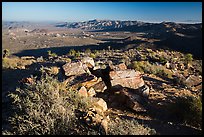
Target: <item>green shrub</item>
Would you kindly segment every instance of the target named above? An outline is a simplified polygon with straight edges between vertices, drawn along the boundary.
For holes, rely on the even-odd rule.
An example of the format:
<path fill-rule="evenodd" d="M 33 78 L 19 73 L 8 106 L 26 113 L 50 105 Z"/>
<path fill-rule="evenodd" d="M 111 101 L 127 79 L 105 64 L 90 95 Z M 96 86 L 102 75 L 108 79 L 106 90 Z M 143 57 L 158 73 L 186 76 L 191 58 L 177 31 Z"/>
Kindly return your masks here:
<path fill-rule="evenodd" d="M 80 57 L 80 53 L 81 55 L 80 51 L 77 51 L 75 55 L 75 57 Z"/>
<path fill-rule="evenodd" d="M 30 65 L 35 61 L 31 59 L 32 60 L 25 60 L 17 57 L 13 58 L 4 57 L 6 58 L 2 58 L 2 68 L 5 69 L 18 69 L 16 68 L 22 69 L 22 67 L 25 67 L 26 65 Z"/>
<path fill-rule="evenodd" d="M 189 53 L 185 55 L 184 58 L 184 59 L 186 63 L 190 63 L 193 59 L 193 58 L 192 54 Z"/>
<path fill-rule="evenodd" d="M 143 68 L 142 67 L 141 62 L 137 61 L 135 61 L 131 64 L 131 68 L 132 68 L 138 71 L 143 72 L 144 72 Z"/>
<path fill-rule="evenodd" d="M 166 62 L 167 64 L 167 59 L 166 59 L 163 57 L 159 57 L 159 62 L 164 65 Z"/>
<path fill-rule="evenodd" d="M 172 74 L 172 72 L 164 67 L 165 66 L 159 66 L 151 64 L 147 61 L 135 61 L 129 66 L 132 68 L 138 71 L 142 72 L 156 75 L 161 77 L 165 77 L 171 79 L 173 79 Z"/>
<path fill-rule="evenodd" d="M 172 118 L 176 119 L 174 120 L 179 120 L 181 122 L 197 127 L 201 127 L 202 125 L 202 102 L 200 98 L 201 97 L 187 96 L 181 96 L 176 99 L 174 103 L 170 104 L 168 108 L 170 114 Z"/>
<path fill-rule="evenodd" d="M 21 135 L 47 135 L 45 134 L 57 135 L 68 134 L 66 135 L 75 134 L 80 134 L 83 130 L 79 130 L 79 123 L 81 127 L 82 126 L 79 121 L 78 117 L 76 115 L 75 111 L 78 110 L 85 111 L 90 105 L 89 98 L 83 98 L 74 90 L 69 89 L 66 85 L 62 83 L 50 76 L 46 75 L 39 80 L 35 80 L 37 79 L 32 77 L 34 79 L 34 83 L 27 86 L 23 88 L 17 88 L 15 92 L 9 94 L 9 96 L 12 100 L 13 108 L 15 112 L 9 119 L 10 123 L 12 127 L 11 133 Z"/>
<path fill-rule="evenodd" d="M 95 57 L 96 59 L 96 56 L 93 52 L 92 54 L 91 52 L 90 57 L 94 59 Z"/>
<path fill-rule="evenodd" d="M 91 50 L 89 48 L 85 50 L 85 52 L 86 54 L 90 54 L 91 52 Z"/>
<path fill-rule="evenodd" d="M 95 55 L 99 54 L 99 51 L 98 50 L 94 50 L 93 52 Z"/>
<path fill-rule="evenodd" d="M 68 55 L 73 56 L 75 56 L 76 52 L 74 49 L 71 49 L 68 54 Z"/>
<path fill-rule="evenodd" d="M 47 52 L 49 57 L 57 57 L 57 54 L 56 53 L 52 53 L 49 49 Z"/>

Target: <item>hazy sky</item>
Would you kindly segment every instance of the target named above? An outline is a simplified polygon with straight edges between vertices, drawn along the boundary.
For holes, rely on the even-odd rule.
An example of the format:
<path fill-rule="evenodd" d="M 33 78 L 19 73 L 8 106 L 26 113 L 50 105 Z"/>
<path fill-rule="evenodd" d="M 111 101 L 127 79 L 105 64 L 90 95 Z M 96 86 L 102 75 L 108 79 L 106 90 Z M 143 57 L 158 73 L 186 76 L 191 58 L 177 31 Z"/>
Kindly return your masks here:
<path fill-rule="evenodd" d="M 171 21 L 178 22 L 189 21 L 202 22 L 202 2 L 2 2 L 2 19 L 5 21 L 72 21 L 84 21 L 94 19 L 101 19 L 122 20 L 135 20 L 153 22 Z"/>

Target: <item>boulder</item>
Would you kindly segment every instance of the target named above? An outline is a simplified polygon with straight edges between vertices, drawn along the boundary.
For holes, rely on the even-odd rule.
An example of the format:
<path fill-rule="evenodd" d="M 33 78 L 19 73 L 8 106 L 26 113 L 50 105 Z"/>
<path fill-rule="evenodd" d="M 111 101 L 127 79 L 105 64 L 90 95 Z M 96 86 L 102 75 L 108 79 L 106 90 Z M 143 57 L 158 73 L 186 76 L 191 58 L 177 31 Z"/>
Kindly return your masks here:
<path fill-rule="evenodd" d="M 88 71 L 88 67 L 84 64 L 81 62 L 72 63 L 70 62 L 71 63 L 66 63 L 66 64 L 62 66 L 63 70 L 65 71 L 65 75 L 67 76 L 78 75 L 85 73 L 89 72 Z"/>
<path fill-rule="evenodd" d="M 87 92 L 89 97 L 92 97 L 96 95 L 96 93 L 94 89 L 94 88 L 91 87 L 88 91 L 89 92 Z"/>
<path fill-rule="evenodd" d="M 107 103 L 101 98 L 99 98 L 95 97 L 91 99 L 92 104 L 94 109 L 95 109 L 97 113 L 101 114 L 107 110 L 108 108 L 107 107 Z"/>
<path fill-rule="evenodd" d="M 186 85 L 190 87 L 199 85 L 202 81 L 202 80 L 203 79 L 198 76 L 191 75 L 184 81 Z"/>
<path fill-rule="evenodd" d="M 132 109 L 137 112 L 144 112 L 148 111 L 144 108 L 144 104 L 146 103 L 146 100 L 141 96 L 137 94 L 135 94 L 132 92 L 131 92 L 124 88 L 125 89 L 120 90 L 120 95 L 124 96 L 125 100 L 125 104 L 127 107 Z"/>
<path fill-rule="evenodd" d="M 144 84 L 144 82 L 142 78 L 138 77 L 132 77 L 130 78 L 122 78 L 111 80 L 111 84 L 113 88 L 113 86 L 121 85 L 122 87 L 126 87 L 135 89 L 139 89 L 138 88 L 143 86 Z"/>
<path fill-rule="evenodd" d="M 94 58 L 89 57 L 85 57 L 82 59 L 82 63 L 87 65 L 87 67 L 92 68 L 96 67 L 95 66 L 95 63 L 93 59 Z"/>
<path fill-rule="evenodd" d="M 99 130 L 102 130 L 105 134 L 105 136 L 108 132 L 108 125 L 109 117 L 104 118 L 101 122 L 101 126 L 100 127 L 101 129 Z"/>

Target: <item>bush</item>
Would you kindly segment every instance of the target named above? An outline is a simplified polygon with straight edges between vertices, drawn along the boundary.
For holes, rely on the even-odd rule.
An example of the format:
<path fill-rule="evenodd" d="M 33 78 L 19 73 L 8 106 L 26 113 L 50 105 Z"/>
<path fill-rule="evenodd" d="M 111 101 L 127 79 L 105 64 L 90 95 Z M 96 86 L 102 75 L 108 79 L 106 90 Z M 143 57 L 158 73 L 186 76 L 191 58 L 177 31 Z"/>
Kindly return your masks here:
<path fill-rule="evenodd" d="M 171 116 L 173 118 L 177 121 L 177 120 L 184 123 L 191 125 L 191 126 L 200 127 L 202 126 L 202 102 L 200 98 L 201 97 L 187 96 L 181 96 L 176 99 L 175 102 L 169 105 L 168 109 Z"/>
<path fill-rule="evenodd" d="M 184 58 L 184 59 L 186 63 L 190 63 L 193 59 L 193 58 L 192 54 L 189 53 L 185 55 Z"/>
<path fill-rule="evenodd" d="M 47 52 L 49 57 L 57 57 L 57 54 L 56 53 L 52 53 L 49 49 Z"/>
<path fill-rule="evenodd" d="M 156 131 L 138 123 L 135 119 L 131 120 L 123 119 L 117 119 L 118 121 L 116 122 L 112 120 L 109 125 L 108 132 L 109 135 L 151 135 L 156 133 Z"/>
<path fill-rule="evenodd" d="M 156 75 L 162 77 L 166 78 L 173 79 L 172 74 L 172 72 L 164 67 L 165 66 L 159 66 L 150 64 L 148 61 L 135 61 L 129 66 L 132 68 L 138 71 L 142 72 Z"/>
<path fill-rule="evenodd" d="M 30 65 L 35 61 L 31 59 L 32 60 L 27 60 L 21 59 L 17 57 L 13 58 L 9 58 L 5 57 L 6 58 L 2 58 L 2 68 L 5 69 L 18 69 L 16 68 L 22 69 L 20 68 L 27 66 L 25 65 Z"/>
<path fill-rule="evenodd" d="M 90 54 L 91 52 L 91 50 L 89 48 L 85 50 L 85 52 L 86 54 Z"/>
<path fill-rule="evenodd" d="M 71 49 L 68 54 L 68 55 L 73 56 L 75 56 L 76 52 L 74 49 Z"/>
<path fill-rule="evenodd" d="M 81 55 L 80 51 L 77 51 L 75 55 L 75 57 L 78 57 L 76 58 L 80 57 L 80 53 Z"/>
<path fill-rule="evenodd" d="M 10 51 L 8 49 L 4 49 L 6 50 L 3 50 L 3 58 L 8 57 L 10 55 Z"/>
<path fill-rule="evenodd" d="M 166 59 L 163 57 L 159 57 L 159 62 L 164 65 L 166 62 L 167 64 L 167 59 Z"/>
<path fill-rule="evenodd" d="M 78 128 L 83 125 L 78 125 L 80 123 L 76 115 L 75 111 L 78 110 L 84 111 L 90 107 L 89 98 L 83 98 L 74 90 L 69 89 L 65 84 L 61 83 L 56 79 L 46 74 L 39 80 L 35 80 L 37 79 L 32 77 L 35 82 L 23 88 L 17 88 L 15 92 L 8 94 L 12 100 L 13 108 L 15 112 L 10 118 L 9 120 L 12 127 L 11 133 L 16 134 L 25 135 L 41 135 L 50 134 L 55 135 L 66 134 L 70 135 L 71 134 L 79 134 L 83 131 Z"/>
<path fill-rule="evenodd" d="M 92 54 L 91 52 L 90 57 L 94 59 L 95 57 L 96 59 L 96 56 L 93 52 Z"/>

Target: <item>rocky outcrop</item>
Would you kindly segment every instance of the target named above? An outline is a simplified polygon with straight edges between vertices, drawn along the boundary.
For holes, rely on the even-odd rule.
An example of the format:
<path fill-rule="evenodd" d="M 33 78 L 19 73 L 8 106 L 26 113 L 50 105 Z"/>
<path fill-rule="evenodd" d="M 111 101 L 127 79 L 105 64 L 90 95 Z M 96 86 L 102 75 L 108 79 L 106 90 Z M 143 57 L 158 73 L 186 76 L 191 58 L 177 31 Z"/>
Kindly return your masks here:
<path fill-rule="evenodd" d="M 147 111 L 144 106 L 146 103 L 146 99 L 142 96 L 136 93 L 137 92 L 132 92 L 126 88 L 122 88 L 120 91 L 120 94 L 123 99 L 124 97 L 124 105 L 129 108 L 137 112 L 145 112 Z"/>
<path fill-rule="evenodd" d="M 137 70 L 137 72 L 134 70 L 126 70 L 122 71 L 111 71 L 110 73 L 111 85 L 113 86 L 122 85 L 120 86 L 131 88 L 136 89 L 143 86 L 144 84 L 144 82 L 142 78 L 141 79 L 141 75 Z"/>
<path fill-rule="evenodd" d="M 74 63 L 70 62 L 71 63 L 68 63 L 64 65 L 63 66 L 64 72 L 65 70 L 65 75 L 67 76 L 78 75 L 82 74 L 87 73 L 88 69 L 88 67 L 84 64 L 82 62 L 78 62 Z"/>
<path fill-rule="evenodd" d="M 63 67 L 65 74 L 65 75 L 69 77 L 65 80 L 67 84 L 68 85 L 76 89 L 78 89 L 79 94 L 85 97 L 91 97 L 93 108 L 97 113 L 98 114 L 103 115 L 103 114 L 107 109 L 107 105 L 105 101 L 101 98 L 96 97 L 98 92 L 103 92 L 105 91 L 110 92 L 116 89 L 116 90 L 120 91 L 121 99 L 123 98 L 123 102 L 124 102 L 126 107 L 130 108 L 136 111 L 145 112 L 146 110 L 143 106 L 144 102 L 148 99 L 149 95 L 149 87 L 145 84 L 143 80 L 140 72 L 132 69 L 127 69 L 127 66 L 123 63 L 116 65 L 109 64 L 105 69 L 95 69 L 95 64 L 93 59 L 89 57 L 84 57 L 81 61 L 72 63 L 72 62 L 65 64 Z"/>
<path fill-rule="evenodd" d="M 186 85 L 190 87 L 200 85 L 198 84 L 202 83 L 202 78 L 201 78 L 197 76 L 191 75 L 188 77 L 187 78 L 184 82 Z"/>

